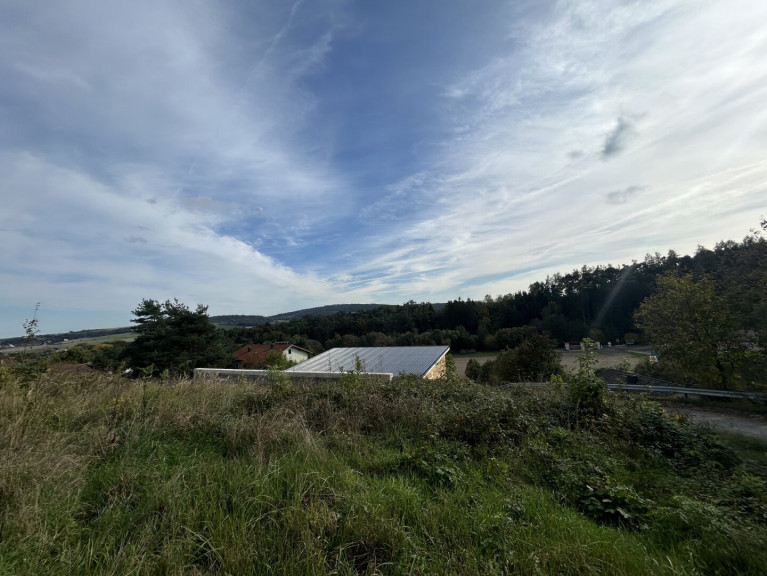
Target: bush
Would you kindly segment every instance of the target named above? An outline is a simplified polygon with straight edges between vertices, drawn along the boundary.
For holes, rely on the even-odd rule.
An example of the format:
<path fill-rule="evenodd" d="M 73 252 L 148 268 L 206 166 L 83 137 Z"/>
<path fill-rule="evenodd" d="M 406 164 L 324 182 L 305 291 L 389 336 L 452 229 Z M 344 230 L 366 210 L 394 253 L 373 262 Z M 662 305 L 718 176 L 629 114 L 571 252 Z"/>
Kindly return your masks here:
<path fill-rule="evenodd" d="M 605 411 L 606 401 L 608 389 L 606 383 L 595 375 L 596 358 L 595 353 L 596 343 L 588 338 L 584 339 L 585 353 L 578 358 L 579 364 L 579 369 L 577 373 L 570 376 L 569 392 L 576 423 L 593 422 L 599 419 Z"/>
<path fill-rule="evenodd" d="M 472 358 L 468 360 L 465 370 L 466 377 L 476 382 L 480 381 L 481 371 L 481 366 L 479 362 L 475 359 Z"/>
<path fill-rule="evenodd" d="M 535 334 L 514 348 L 503 352 L 495 359 L 493 370 L 497 378 L 502 381 L 513 382 L 540 382 L 547 381 L 554 375 L 561 375 L 563 371 L 558 354 L 555 349 L 556 342 L 540 334 Z"/>

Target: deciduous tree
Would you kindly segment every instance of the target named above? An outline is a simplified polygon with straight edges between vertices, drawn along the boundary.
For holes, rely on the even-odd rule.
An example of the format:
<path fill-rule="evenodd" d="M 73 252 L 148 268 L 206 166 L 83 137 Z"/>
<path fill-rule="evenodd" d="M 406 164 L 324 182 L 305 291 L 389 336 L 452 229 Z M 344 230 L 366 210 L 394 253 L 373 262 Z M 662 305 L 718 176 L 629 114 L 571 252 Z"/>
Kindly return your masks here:
<path fill-rule="evenodd" d="M 672 271 L 658 277 L 656 293 L 643 300 L 635 314 L 636 324 L 657 349 L 662 362 L 673 364 L 698 385 L 713 385 L 725 389 L 731 388 L 731 380 L 737 365 L 742 359 L 746 350 L 739 340 L 743 338 L 730 323 L 725 300 L 717 295 L 713 281 L 706 276 L 694 281 L 692 274 L 680 275 Z"/>
<path fill-rule="evenodd" d="M 499 380 L 513 382 L 538 381 L 546 381 L 553 375 L 561 375 L 563 371 L 558 354 L 555 349 L 556 342 L 541 334 L 536 334 L 523 341 L 518 347 L 502 352 L 493 363 L 493 371 Z"/>

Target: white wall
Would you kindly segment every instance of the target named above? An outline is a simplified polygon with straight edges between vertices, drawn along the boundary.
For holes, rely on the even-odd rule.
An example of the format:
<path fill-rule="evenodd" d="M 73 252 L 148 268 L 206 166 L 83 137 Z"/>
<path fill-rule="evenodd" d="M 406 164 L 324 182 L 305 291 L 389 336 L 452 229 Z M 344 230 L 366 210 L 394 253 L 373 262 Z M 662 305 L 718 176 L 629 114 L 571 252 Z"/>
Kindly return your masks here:
<path fill-rule="evenodd" d="M 308 353 L 294 347 L 291 347 L 284 351 L 283 352 L 283 356 L 289 361 L 296 363 L 300 363 L 310 358 Z"/>

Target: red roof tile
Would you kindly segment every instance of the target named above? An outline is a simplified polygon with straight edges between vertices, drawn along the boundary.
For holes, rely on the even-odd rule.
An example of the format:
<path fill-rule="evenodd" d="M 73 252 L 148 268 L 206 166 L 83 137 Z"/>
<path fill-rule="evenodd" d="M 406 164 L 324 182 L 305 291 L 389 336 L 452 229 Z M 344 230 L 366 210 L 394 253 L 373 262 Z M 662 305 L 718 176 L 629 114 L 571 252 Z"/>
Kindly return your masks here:
<path fill-rule="evenodd" d="M 266 360 L 270 353 L 275 352 L 281 354 L 290 348 L 304 350 L 300 347 L 287 343 L 277 343 L 275 344 L 258 344 L 260 345 L 249 344 L 234 352 L 234 356 L 245 365 L 255 366 L 260 365 Z"/>

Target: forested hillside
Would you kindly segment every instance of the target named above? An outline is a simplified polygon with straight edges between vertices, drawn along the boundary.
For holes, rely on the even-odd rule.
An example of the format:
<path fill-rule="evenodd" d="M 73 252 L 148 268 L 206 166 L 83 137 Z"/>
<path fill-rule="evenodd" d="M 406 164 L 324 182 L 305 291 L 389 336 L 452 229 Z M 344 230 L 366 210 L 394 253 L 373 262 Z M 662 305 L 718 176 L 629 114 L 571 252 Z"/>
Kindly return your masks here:
<path fill-rule="evenodd" d="M 211 321 L 218 326 L 255 326 L 271 322 L 283 322 L 309 315 L 316 316 L 321 316 L 334 314 L 340 312 L 357 312 L 361 310 L 367 310 L 378 307 L 378 304 L 334 304 L 324 306 L 305 309 L 270 316 L 252 315 L 227 315 L 211 316 Z"/>
<path fill-rule="evenodd" d="M 624 265 L 585 266 L 565 274 L 556 274 L 533 284 L 527 290 L 495 297 L 487 296 L 482 300 L 453 300 L 438 308 L 429 303 L 408 302 L 402 305 L 381 306 L 353 313 L 341 312 L 329 315 L 310 315 L 277 324 L 270 323 L 247 329 L 233 328 L 226 335 L 233 345 L 247 340 L 261 342 L 288 340 L 306 345 L 316 351 L 338 345 L 417 345 L 450 344 L 453 349 L 501 350 L 516 342 L 520 327 L 529 326 L 561 343 L 589 337 L 599 341 L 616 343 L 642 336 L 633 316 L 643 300 L 655 292 L 658 277 L 668 273 L 690 276 L 695 282 L 706 276 L 712 282 L 716 293 L 731 320 L 742 329 L 755 331 L 764 337 L 767 314 L 767 241 L 755 233 L 740 242 L 721 242 L 712 249 L 700 247 L 693 256 L 680 256 L 675 253 L 647 255 L 643 261 Z"/>

